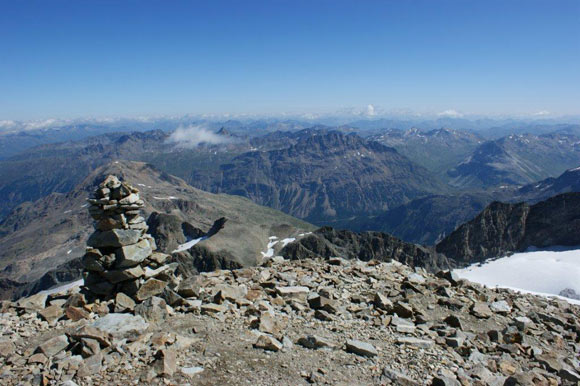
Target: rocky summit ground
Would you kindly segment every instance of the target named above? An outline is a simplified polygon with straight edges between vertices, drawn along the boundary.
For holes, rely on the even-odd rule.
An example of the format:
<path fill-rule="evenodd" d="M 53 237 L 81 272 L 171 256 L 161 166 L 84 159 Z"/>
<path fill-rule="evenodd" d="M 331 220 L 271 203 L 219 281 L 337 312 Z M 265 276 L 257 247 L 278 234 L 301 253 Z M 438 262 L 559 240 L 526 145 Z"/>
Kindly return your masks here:
<path fill-rule="evenodd" d="M 171 307 L 162 299 L 154 296 L 139 304 L 121 295 L 112 300 L 89 303 L 78 288 L 51 294 L 38 294 L 15 303 L 3 301 L 0 316 L 0 384 L 7 385 L 191 384 L 271 385 L 326 384 L 463 385 L 578 385 L 580 381 L 579 351 L 580 308 L 563 301 L 484 287 L 459 279 L 448 271 L 434 275 L 397 263 L 338 259 L 289 261 L 276 256 L 260 267 L 207 273 L 181 281 Z"/>

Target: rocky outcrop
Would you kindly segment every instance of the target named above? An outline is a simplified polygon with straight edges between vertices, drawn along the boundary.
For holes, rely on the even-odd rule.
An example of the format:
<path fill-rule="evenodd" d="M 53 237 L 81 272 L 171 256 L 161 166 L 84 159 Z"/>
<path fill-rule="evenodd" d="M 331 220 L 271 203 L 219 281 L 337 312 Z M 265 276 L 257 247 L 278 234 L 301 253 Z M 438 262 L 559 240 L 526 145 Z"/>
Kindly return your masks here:
<path fill-rule="evenodd" d="M 281 250 L 280 254 L 289 259 L 329 258 L 339 256 L 350 259 L 358 259 L 364 261 L 375 259 L 381 261 L 389 261 L 393 260 L 401 262 L 413 267 L 423 267 L 429 270 L 434 271 L 445 268 L 449 268 L 453 265 L 442 255 L 437 253 L 432 249 L 405 242 L 386 233 L 374 232 L 367 232 L 357 233 L 345 230 L 336 230 L 330 227 L 323 227 L 295 242 L 291 243 Z"/>
<path fill-rule="evenodd" d="M 580 244 L 580 193 L 568 193 L 559 195 L 533 205 L 525 203 L 515 204 L 508 204 L 497 202 L 491 204 L 486 208 L 474 219 L 458 228 L 436 246 L 436 251 L 461 264 L 468 264 L 482 261 L 489 258 L 498 257 L 510 252 L 523 251 L 530 247 L 546 247 L 558 245 L 573 246 Z"/>
<path fill-rule="evenodd" d="M 142 301 L 163 292 L 166 287 L 175 287 L 178 283 L 173 274 L 177 264 L 164 265 L 169 256 L 156 251 L 155 239 L 147 233 L 148 227 L 141 213 L 144 203 L 139 197 L 139 190 L 121 181 L 115 176 L 109 175 L 99 186 L 93 198 L 89 199 L 89 213 L 96 222 L 94 232 L 87 241 L 87 250 L 82 259 L 84 284 L 90 295 L 103 298 L 111 298 L 122 292 L 138 301 Z"/>

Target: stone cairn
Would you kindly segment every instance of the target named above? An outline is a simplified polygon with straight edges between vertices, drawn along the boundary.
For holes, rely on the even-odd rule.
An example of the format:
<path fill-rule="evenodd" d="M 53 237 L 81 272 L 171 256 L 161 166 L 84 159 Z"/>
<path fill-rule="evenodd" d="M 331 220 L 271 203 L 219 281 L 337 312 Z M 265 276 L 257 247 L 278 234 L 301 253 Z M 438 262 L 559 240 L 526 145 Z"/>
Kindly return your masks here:
<path fill-rule="evenodd" d="M 129 310 L 136 304 L 177 287 L 178 281 L 174 274 L 177 264 L 165 264 L 170 255 L 155 252 L 156 244 L 152 236 L 147 233 L 148 227 L 140 212 L 145 203 L 139 198 L 139 190 L 121 181 L 115 176 L 109 175 L 99 186 L 93 198 L 88 199 L 90 216 L 95 220 L 95 231 L 88 240 L 86 252 L 82 259 L 84 268 L 84 285 L 87 292 L 96 298 L 109 299 L 116 297 L 116 302 L 123 300 Z"/>

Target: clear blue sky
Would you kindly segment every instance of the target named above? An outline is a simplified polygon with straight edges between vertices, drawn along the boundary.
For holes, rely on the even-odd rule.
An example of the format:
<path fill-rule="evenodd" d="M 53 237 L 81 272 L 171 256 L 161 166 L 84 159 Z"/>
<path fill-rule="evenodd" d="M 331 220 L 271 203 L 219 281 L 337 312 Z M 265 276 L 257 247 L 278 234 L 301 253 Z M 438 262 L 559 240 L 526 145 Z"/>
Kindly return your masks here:
<path fill-rule="evenodd" d="M 387 1 L 186 1 L 26 1 L 0 0 L 0 119 L 26 119 L 200 113 L 260 113 L 330 111 L 347 107 L 363 107 L 371 103 L 386 109 L 405 108 L 417 111 L 440 111 L 449 109 L 482 114 L 534 112 L 546 110 L 559 114 L 580 113 L 580 1 L 537 0 Z"/>

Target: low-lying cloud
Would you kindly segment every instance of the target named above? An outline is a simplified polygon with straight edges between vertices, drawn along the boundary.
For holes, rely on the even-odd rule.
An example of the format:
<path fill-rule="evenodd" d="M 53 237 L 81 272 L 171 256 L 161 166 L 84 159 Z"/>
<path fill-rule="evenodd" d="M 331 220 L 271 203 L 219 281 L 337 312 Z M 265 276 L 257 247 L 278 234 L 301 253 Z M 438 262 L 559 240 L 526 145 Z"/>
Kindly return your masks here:
<path fill-rule="evenodd" d="M 167 140 L 168 143 L 172 143 L 179 147 L 188 148 L 194 148 L 201 144 L 210 144 L 214 145 L 231 143 L 235 140 L 231 137 L 218 134 L 202 126 L 195 125 L 191 125 L 186 127 L 180 126 L 171 134 Z"/>

